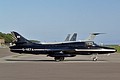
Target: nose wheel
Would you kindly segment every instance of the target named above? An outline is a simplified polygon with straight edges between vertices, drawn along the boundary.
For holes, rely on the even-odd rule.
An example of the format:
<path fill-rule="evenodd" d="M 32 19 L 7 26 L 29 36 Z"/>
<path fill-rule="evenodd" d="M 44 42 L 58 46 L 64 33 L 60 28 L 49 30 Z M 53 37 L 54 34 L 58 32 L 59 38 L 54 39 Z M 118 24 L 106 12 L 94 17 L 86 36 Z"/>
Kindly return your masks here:
<path fill-rule="evenodd" d="M 93 57 L 93 61 L 97 61 L 98 59 L 98 57 Z"/>
<path fill-rule="evenodd" d="M 98 57 L 98 54 L 93 54 L 92 59 L 93 61 L 97 61 L 98 59 L 97 55 Z"/>

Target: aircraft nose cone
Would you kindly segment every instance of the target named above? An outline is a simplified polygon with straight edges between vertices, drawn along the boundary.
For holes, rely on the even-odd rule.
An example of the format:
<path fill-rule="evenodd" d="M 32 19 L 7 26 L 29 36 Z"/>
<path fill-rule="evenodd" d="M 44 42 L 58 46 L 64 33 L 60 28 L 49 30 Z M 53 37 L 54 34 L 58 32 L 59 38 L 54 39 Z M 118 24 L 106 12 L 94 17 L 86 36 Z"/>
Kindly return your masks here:
<path fill-rule="evenodd" d="M 102 51 L 109 53 L 115 53 L 117 50 L 113 48 L 105 47 L 103 47 Z"/>
<path fill-rule="evenodd" d="M 117 50 L 113 48 L 114 49 L 110 49 L 110 50 L 112 53 L 117 52 Z"/>

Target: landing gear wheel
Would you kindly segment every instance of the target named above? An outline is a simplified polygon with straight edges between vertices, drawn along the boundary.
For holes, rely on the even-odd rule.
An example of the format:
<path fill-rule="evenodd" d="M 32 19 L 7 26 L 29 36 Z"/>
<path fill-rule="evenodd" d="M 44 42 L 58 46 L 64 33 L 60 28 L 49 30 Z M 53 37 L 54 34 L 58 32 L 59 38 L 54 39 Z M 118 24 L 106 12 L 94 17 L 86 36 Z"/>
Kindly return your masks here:
<path fill-rule="evenodd" d="M 97 61 L 98 59 L 99 58 L 95 57 L 94 56 L 93 61 Z"/>
<path fill-rule="evenodd" d="M 60 61 L 64 61 L 64 57 L 60 57 Z"/>
<path fill-rule="evenodd" d="M 60 61 L 64 61 L 64 57 L 54 57 L 55 61 L 58 61 L 56 62 Z"/>
<path fill-rule="evenodd" d="M 98 53 L 95 54 L 95 52 L 92 56 L 92 60 L 95 61 L 99 60 L 98 59 Z"/>

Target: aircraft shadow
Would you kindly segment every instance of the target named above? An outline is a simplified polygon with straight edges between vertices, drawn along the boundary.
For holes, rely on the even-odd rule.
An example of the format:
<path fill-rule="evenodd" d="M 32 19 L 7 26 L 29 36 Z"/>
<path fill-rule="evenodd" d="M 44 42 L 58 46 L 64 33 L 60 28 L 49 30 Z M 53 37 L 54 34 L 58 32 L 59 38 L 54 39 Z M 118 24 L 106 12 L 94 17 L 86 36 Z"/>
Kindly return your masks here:
<path fill-rule="evenodd" d="M 6 61 L 23 61 L 24 62 L 24 61 L 28 61 L 28 62 L 57 62 L 57 61 L 54 60 L 23 60 L 23 59 L 6 59 Z M 58 62 L 71 62 L 72 61 L 72 62 L 76 62 L 77 61 L 77 62 L 93 62 L 93 60 L 64 60 L 64 61 L 58 61 Z M 97 60 L 96 62 L 98 61 L 107 61 L 107 60 Z M 94 62 L 95 62 L 95 61 Z"/>
<path fill-rule="evenodd" d="M 6 59 L 6 61 L 29 61 L 33 62 L 33 61 L 37 62 L 40 61 L 38 62 L 43 61 L 55 61 L 53 60 L 26 60 L 14 59 Z"/>
<path fill-rule="evenodd" d="M 82 60 L 83 59 L 79 60 L 64 60 L 67 61 L 92 61 L 93 63 L 93 60 L 84 60 L 86 59 Z M 108 61 L 106 60 L 96 60 L 99 61 Z"/>

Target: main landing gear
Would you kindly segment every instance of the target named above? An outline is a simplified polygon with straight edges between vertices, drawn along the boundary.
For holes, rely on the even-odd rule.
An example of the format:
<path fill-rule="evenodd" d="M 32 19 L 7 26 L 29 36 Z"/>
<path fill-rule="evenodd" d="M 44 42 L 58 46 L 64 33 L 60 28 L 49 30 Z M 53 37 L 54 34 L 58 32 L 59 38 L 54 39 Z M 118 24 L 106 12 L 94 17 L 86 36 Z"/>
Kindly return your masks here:
<path fill-rule="evenodd" d="M 93 61 L 97 61 L 98 59 L 98 57 L 94 57 L 93 60 Z"/>
<path fill-rule="evenodd" d="M 63 57 L 54 57 L 55 61 L 64 61 L 65 58 Z"/>

